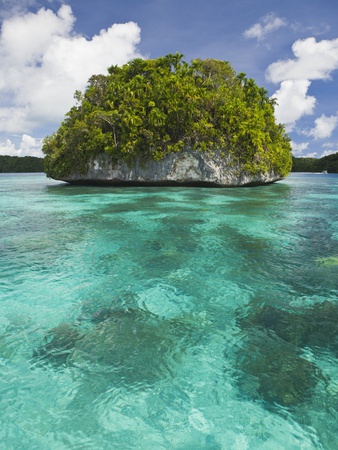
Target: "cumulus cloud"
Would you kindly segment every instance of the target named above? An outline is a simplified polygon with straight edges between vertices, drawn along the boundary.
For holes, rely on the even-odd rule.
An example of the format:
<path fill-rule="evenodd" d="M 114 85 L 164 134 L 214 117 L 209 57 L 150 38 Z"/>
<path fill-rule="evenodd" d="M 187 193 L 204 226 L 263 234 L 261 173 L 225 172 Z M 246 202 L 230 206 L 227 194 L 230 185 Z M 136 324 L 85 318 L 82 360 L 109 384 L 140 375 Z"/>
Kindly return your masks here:
<path fill-rule="evenodd" d="M 316 103 L 316 98 L 307 94 L 312 80 L 327 80 L 331 78 L 332 72 L 338 68 L 338 39 L 318 41 L 313 37 L 302 40 L 298 40 L 293 44 L 292 48 L 295 58 L 278 61 L 270 65 L 266 72 L 266 76 L 267 80 L 277 84 L 281 83 L 279 88 L 272 97 L 277 99 L 277 104 L 275 109 L 277 120 L 287 125 L 288 132 L 295 127 L 295 122 L 305 115 L 313 114 Z M 317 119 L 315 127 L 310 134 L 314 137 L 327 137 L 330 135 L 325 135 L 333 125 L 334 119 L 328 120 L 322 117 Z"/>
<path fill-rule="evenodd" d="M 302 155 L 302 157 L 313 158 L 315 158 L 317 154 L 317 152 L 312 152 L 305 155 Z"/>
<path fill-rule="evenodd" d="M 327 156 L 338 152 L 338 142 L 327 141 L 329 142 L 323 142 L 322 148 L 326 148 L 322 154 L 322 156 Z"/>
<path fill-rule="evenodd" d="M 74 102 L 73 95 L 76 90 L 84 90 L 90 76 L 99 73 L 106 73 L 108 67 L 114 64 L 121 65 L 136 57 L 141 57 L 137 50 L 137 45 L 140 40 L 140 29 L 136 23 L 115 24 L 89 39 L 75 33 L 73 28 L 75 20 L 70 6 L 62 5 L 57 13 L 42 7 L 37 13 L 28 13 L 16 15 L 4 20 L 0 37 L 0 57 L 2 62 L 0 69 L 0 96 L 3 105 L 0 109 L 0 131 L 11 133 L 31 133 L 34 129 L 53 124 L 57 126 Z"/>
<path fill-rule="evenodd" d="M 323 157 L 328 156 L 337 152 L 338 152 L 338 146 L 336 150 L 326 150 L 322 153 L 321 157 Z"/>
<path fill-rule="evenodd" d="M 328 141 L 330 142 L 325 142 L 322 146 L 323 148 L 327 148 L 338 147 L 338 143 L 332 142 Z"/>
<path fill-rule="evenodd" d="M 277 16 L 273 13 L 270 13 L 265 16 L 261 18 L 259 22 L 253 25 L 243 33 L 244 37 L 250 39 L 256 39 L 261 42 L 267 35 L 280 28 L 287 26 L 287 21 L 284 19 Z"/>
<path fill-rule="evenodd" d="M 33 7 L 37 5 L 37 1 L 35 0 L 0 0 L 0 17 L 3 18 L 10 17 L 11 15 L 19 13 L 25 11 L 30 7 Z"/>
<path fill-rule="evenodd" d="M 21 140 L 17 146 L 11 139 L 7 139 L 1 142 L 0 143 L 0 155 L 17 156 L 31 156 L 42 157 L 44 156 L 41 150 L 42 146 L 42 139 L 38 139 L 26 134 L 23 134 Z"/>
<path fill-rule="evenodd" d="M 315 138 L 316 139 L 322 139 L 329 138 L 338 124 L 338 115 L 335 115 L 327 116 L 323 114 L 315 120 L 315 127 L 305 134 L 306 134 Z"/>
<path fill-rule="evenodd" d="M 298 143 L 298 144 L 292 141 L 291 142 L 292 152 L 294 155 L 298 155 L 302 154 L 303 151 L 308 149 L 309 143 L 307 142 L 302 143 Z"/>
<path fill-rule="evenodd" d="M 292 47 L 293 52 L 296 58 L 283 61 L 278 61 L 270 65 L 267 70 L 266 76 L 269 81 L 276 83 L 289 79 L 295 80 L 299 79 L 318 80 L 329 79 L 332 71 L 338 69 L 338 39 L 330 40 L 324 40 L 317 42 L 314 36 L 303 40 L 297 40 Z"/>
<path fill-rule="evenodd" d="M 287 80 L 282 82 L 280 87 L 273 96 L 277 101 L 277 105 L 275 107 L 275 115 L 278 122 L 283 123 L 287 125 L 287 131 L 291 131 L 293 128 L 296 121 L 300 119 L 304 115 L 308 115 L 313 114 L 316 103 L 316 98 L 312 96 L 307 95 L 308 89 L 310 85 L 310 81 L 305 79 L 303 80 Z"/>

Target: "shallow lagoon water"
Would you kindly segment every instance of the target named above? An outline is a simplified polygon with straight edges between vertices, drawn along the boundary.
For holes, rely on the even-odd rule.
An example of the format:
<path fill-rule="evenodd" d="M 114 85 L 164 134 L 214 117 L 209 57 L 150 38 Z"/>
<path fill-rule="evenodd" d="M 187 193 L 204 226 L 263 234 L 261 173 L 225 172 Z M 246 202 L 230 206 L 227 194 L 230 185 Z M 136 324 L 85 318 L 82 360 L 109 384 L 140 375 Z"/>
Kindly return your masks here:
<path fill-rule="evenodd" d="M 293 174 L 283 181 L 265 187 L 225 189 L 192 188 L 88 187 L 72 186 L 46 179 L 43 174 L 0 174 L 0 448 L 9 449 L 274 449 L 335 449 L 338 438 L 338 336 L 336 317 L 338 306 L 338 175 Z"/>

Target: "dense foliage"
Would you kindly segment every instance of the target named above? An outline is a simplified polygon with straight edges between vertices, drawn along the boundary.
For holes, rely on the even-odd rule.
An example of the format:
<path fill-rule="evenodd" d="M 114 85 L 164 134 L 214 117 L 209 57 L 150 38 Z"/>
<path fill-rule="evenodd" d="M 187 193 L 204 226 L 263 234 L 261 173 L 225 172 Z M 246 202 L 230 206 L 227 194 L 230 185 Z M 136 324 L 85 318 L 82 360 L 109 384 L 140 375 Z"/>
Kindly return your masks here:
<path fill-rule="evenodd" d="M 11 156 L 0 156 L 0 173 L 31 172 L 44 172 L 44 159 L 36 157 L 28 156 L 23 157 Z"/>
<path fill-rule="evenodd" d="M 292 169 L 293 172 L 321 172 L 325 170 L 329 173 L 338 173 L 338 153 L 333 153 L 335 154 L 330 155 L 317 159 L 318 158 L 300 157 L 292 157 L 293 164 Z"/>
<path fill-rule="evenodd" d="M 182 60 L 183 55 L 169 55 L 153 60 L 136 59 L 121 67 L 111 66 L 107 76 L 95 75 L 90 78 L 86 93 L 75 92 L 77 104 L 70 110 L 57 132 L 45 139 L 43 150 L 46 155 L 45 164 L 47 176 L 66 176 L 73 171 L 86 171 L 88 161 L 99 153 L 105 152 L 115 159 L 131 161 L 136 155 L 146 159 L 162 159 L 166 154 L 186 148 L 208 151 L 221 150 L 225 154 L 230 153 L 234 160 L 243 164 L 245 169 L 253 173 L 272 169 L 285 176 L 291 169 L 291 149 L 283 125 L 276 124 L 274 114 L 274 100 L 269 99 L 266 89 L 257 87 L 253 79 L 247 79 L 243 73 L 237 75 L 228 62 L 209 59 L 192 61 L 191 65 Z"/>

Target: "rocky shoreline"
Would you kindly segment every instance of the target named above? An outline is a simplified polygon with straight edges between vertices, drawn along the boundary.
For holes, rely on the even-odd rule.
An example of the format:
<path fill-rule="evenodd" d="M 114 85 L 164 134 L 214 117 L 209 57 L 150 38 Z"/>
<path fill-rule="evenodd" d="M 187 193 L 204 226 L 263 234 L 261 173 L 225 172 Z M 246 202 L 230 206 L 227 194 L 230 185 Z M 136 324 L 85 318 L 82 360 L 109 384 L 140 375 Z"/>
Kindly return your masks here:
<path fill-rule="evenodd" d="M 175 186 L 175 185 L 192 186 L 226 187 L 255 186 L 272 183 L 283 178 L 282 174 L 277 174 L 272 171 L 268 172 L 251 173 L 245 170 L 239 163 L 232 160 L 230 156 L 225 156 L 218 152 L 210 153 L 191 150 L 186 150 L 176 153 L 171 153 L 161 160 L 150 160 L 144 161 L 138 156 L 129 164 L 124 161 L 113 161 L 111 157 L 106 154 L 100 154 L 88 163 L 88 170 L 84 173 L 73 172 L 68 176 L 59 179 L 73 184 L 112 185 Z"/>

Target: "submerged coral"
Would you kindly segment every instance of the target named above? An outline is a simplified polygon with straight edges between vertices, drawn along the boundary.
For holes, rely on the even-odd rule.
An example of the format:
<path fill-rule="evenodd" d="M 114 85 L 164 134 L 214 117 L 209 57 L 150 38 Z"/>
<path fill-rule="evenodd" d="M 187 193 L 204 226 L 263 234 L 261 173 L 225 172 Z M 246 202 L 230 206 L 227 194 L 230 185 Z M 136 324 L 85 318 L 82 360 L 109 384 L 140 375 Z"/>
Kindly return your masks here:
<path fill-rule="evenodd" d="M 45 338 L 46 342 L 34 351 L 34 360 L 39 364 L 49 364 L 59 367 L 77 367 L 88 372 L 103 373 L 121 379 L 127 384 L 140 382 L 150 384 L 161 378 L 171 375 L 176 362 L 186 345 L 186 338 L 191 336 L 192 329 L 188 322 L 179 319 L 175 320 L 165 320 L 147 311 L 139 309 L 116 310 L 107 308 L 94 313 L 86 327 L 82 327 L 75 324 L 61 324 L 48 332 Z"/>
<path fill-rule="evenodd" d="M 261 399 L 271 405 L 276 403 L 283 406 L 290 407 L 295 406 L 303 402 L 309 398 L 321 374 L 314 364 L 303 358 L 295 347 L 274 335 L 268 334 L 262 331 L 253 329 L 246 333 L 235 351 L 236 380 L 241 391 L 252 398 Z"/>
<path fill-rule="evenodd" d="M 317 303 L 309 307 L 295 307 L 279 308 L 266 304 L 259 303 L 257 299 L 249 305 L 249 311 L 244 312 L 239 310 L 237 314 L 237 323 L 240 327 L 244 337 L 235 352 L 236 368 L 239 374 L 237 378 L 242 391 L 254 398 L 260 398 L 270 403 L 276 403 L 286 406 L 294 406 L 308 399 L 319 380 L 326 380 L 316 365 L 303 357 L 304 350 L 309 348 L 333 352 L 338 355 L 338 304 L 328 301 Z"/>
<path fill-rule="evenodd" d="M 33 352 L 33 358 L 37 360 L 41 363 L 49 363 L 56 366 L 61 366 L 67 364 L 78 342 L 83 335 L 77 326 L 65 323 L 61 323 L 56 327 L 48 331 L 45 336 L 45 343 Z"/>
<path fill-rule="evenodd" d="M 314 304 L 312 307 L 293 309 L 289 307 L 288 310 L 278 308 L 268 305 L 259 306 L 252 310 L 246 317 L 238 318 L 238 322 L 242 328 L 260 327 L 264 329 L 273 331 L 277 336 L 286 341 L 300 347 L 320 347 L 329 349 L 334 351 L 337 349 L 338 327 L 338 304 L 328 301 Z"/>

